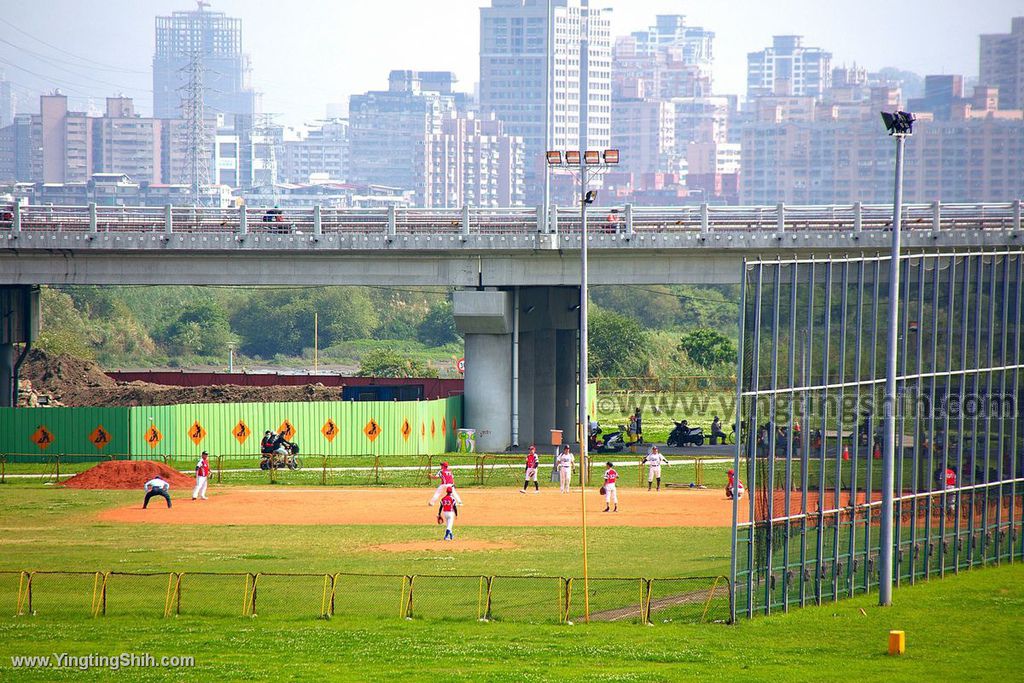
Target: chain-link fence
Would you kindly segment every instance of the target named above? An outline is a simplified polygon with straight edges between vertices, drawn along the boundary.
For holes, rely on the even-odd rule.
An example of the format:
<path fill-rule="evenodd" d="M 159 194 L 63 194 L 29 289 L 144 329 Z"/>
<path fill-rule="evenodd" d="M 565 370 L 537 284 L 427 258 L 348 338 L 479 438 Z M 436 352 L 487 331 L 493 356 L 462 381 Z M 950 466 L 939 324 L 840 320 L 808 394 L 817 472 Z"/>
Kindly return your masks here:
<path fill-rule="evenodd" d="M 589 620 L 640 623 L 680 622 L 693 623 L 725 621 L 729 612 L 729 582 L 723 577 L 659 578 L 573 578 L 546 576 L 426 575 L 386 575 L 364 574 L 164 572 L 160 573 L 98 572 L 0 571 L 0 614 L 90 617 L 110 615 L 145 617 L 198 616 L 204 617 L 265 616 L 276 618 L 328 618 L 336 616 L 446 620 L 493 620 L 534 623 L 563 623 Z"/>

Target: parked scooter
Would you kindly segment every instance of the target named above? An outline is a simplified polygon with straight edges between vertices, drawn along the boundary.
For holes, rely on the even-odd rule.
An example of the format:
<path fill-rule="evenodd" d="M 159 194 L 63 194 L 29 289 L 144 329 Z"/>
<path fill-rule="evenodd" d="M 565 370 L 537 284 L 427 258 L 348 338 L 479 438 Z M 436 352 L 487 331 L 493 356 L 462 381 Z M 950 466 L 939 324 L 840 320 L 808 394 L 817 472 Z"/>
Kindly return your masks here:
<path fill-rule="evenodd" d="M 666 444 L 669 446 L 678 447 L 692 445 L 701 447 L 704 443 L 704 438 L 703 429 L 699 427 L 689 427 L 686 420 L 674 422 L 676 426 L 669 435 Z"/>

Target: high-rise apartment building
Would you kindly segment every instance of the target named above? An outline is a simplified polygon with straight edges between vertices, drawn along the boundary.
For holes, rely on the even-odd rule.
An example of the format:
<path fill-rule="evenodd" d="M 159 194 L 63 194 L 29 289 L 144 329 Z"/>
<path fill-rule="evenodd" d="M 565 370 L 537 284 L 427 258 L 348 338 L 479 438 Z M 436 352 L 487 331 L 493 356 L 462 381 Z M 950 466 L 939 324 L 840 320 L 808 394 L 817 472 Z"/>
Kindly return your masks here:
<path fill-rule="evenodd" d="M 14 122 L 14 118 L 16 113 L 16 99 L 13 90 L 13 86 L 11 82 L 6 80 L 1 72 L 0 74 L 0 128 L 10 125 Z"/>
<path fill-rule="evenodd" d="M 465 206 L 494 207 L 521 205 L 523 201 L 523 139 L 505 133 L 503 123 L 492 114 L 483 118 L 452 111 L 443 119 L 441 131 L 429 136 L 421 148 L 424 160 L 416 166 L 426 171 L 416 191 L 425 198 L 425 207 L 450 208 Z"/>
<path fill-rule="evenodd" d="M 417 188 L 427 171 L 421 166 L 426 163 L 421 147 L 429 137 L 442 132 L 442 123 L 449 113 L 455 111 L 454 98 L 436 91 L 422 90 L 420 79 L 414 71 L 393 71 L 389 80 L 389 89 L 385 91 L 373 91 L 351 96 L 349 105 L 350 159 L 349 180 L 353 183 L 386 185 L 417 190 L 414 202 L 423 206 L 427 200 L 422 187 Z"/>
<path fill-rule="evenodd" d="M 199 55 L 204 71 L 204 93 L 205 105 L 208 110 L 230 116 L 252 116 L 257 110 L 256 95 L 250 85 L 250 59 L 243 51 L 241 19 L 226 16 L 223 12 L 208 11 L 202 2 L 197 10 L 173 12 L 171 16 L 156 17 L 156 45 L 153 63 L 153 109 L 155 118 L 169 119 L 181 117 L 182 90 L 189 82 L 188 66 L 193 57 Z"/>
<path fill-rule="evenodd" d="M 985 85 L 999 88 L 1000 107 L 1007 109 L 1024 109 L 1024 16 L 1012 18 L 1011 25 L 1011 32 L 1007 34 L 981 34 L 980 41 L 979 83 Z"/>
<path fill-rule="evenodd" d="M 658 15 L 655 24 L 645 31 L 635 32 L 617 39 L 613 51 L 613 92 L 635 80 L 644 81 L 644 91 L 648 97 L 666 99 L 677 97 L 701 97 L 710 95 L 712 91 L 713 43 L 714 33 L 700 27 L 688 26 L 683 15 Z"/>
<path fill-rule="evenodd" d="M 312 175 L 320 175 L 332 181 L 341 181 L 346 179 L 349 149 L 349 125 L 347 120 L 338 119 L 324 122 L 318 127 L 305 131 L 299 139 L 283 141 L 281 157 L 279 161 L 279 177 L 281 181 L 291 183 L 308 183 Z"/>
<path fill-rule="evenodd" d="M 543 193 L 546 116 L 551 149 L 608 148 L 611 135 L 611 47 L 610 24 L 607 11 L 591 7 L 588 0 L 494 0 L 490 6 L 481 8 L 480 37 L 480 109 L 485 115 L 493 112 L 506 126 L 509 134 L 522 137 L 524 141 L 526 187 L 528 201 L 537 201 Z M 546 112 L 546 96 L 550 92 L 551 110 Z"/>
<path fill-rule="evenodd" d="M 674 104 L 670 101 L 639 97 L 631 98 L 617 97 L 613 100 L 612 135 L 612 146 L 620 151 L 620 170 L 637 176 L 647 173 L 667 173 L 680 174 L 682 155 L 677 152 L 675 124 L 676 116 Z"/>
<path fill-rule="evenodd" d="M 40 169 L 42 182 L 49 183 L 87 182 L 92 172 L 92 123 L 86 113 L 69 111 L 66 96 L 58 92 L 40 97 L 40 115 L 33 118 L 33 125 L 38 127 L 41 160 Z"/>
<path fill-rule="evenodd" d="M 127 175 L 136 182 L 160 183 L 162 179 L 160 164 L 162 139 L 161 120 L 141 117 L 135 114 L 132 98 L 122 97 L 106 98 L 106 116 L 92 118 L 92 173 L 119 173 Z"/>
<path fill-rule="evenodd" d="M 749 99 L 764 96 L 805 96 L 820 98 L 831 85 L 831 53 L 815 47 L 805 47 L 802 43 L 802 37 L 794 35 L 773 36 L 773 45 L 760 51 L 747 54 L 747 95 Z"/>

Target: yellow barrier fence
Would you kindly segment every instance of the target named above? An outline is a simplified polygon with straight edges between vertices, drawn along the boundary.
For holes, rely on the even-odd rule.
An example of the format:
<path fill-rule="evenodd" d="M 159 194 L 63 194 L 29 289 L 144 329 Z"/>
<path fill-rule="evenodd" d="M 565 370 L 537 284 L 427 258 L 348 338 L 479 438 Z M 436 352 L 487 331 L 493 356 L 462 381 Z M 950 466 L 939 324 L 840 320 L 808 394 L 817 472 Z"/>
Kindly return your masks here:
<path fill-rule="evenodd" d="M 393 618 L 395 604 L 402 619 L 440 619 L 550 623 L 589 621 L 625 621 L 633 623 L 679 622 L 696 623 L 725 621 L 729 613 L 729 582 L 723 577 L 653 578 L 590 578 L 590 615 L 583 613 L 584 601 L 572 594 L 583 583 L 571 577 L 431 574 L 391 575 L 349 573 L 175 572 L 112 572 L 0 571 L 0 615 L 75 617 L 131 616 L 168 618 L 181 616 L 315 618 Z"/>

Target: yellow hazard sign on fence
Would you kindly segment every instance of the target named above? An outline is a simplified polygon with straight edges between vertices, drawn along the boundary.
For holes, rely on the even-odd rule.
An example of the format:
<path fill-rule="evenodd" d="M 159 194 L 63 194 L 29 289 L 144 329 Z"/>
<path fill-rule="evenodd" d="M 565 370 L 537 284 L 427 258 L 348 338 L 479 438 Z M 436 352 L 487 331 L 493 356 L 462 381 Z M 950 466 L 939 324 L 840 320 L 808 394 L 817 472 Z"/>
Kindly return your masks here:
<path fill-rule="evenodd" d="M 278 428 L 278 433 L 286 440 L 291 441 L 293 437 L 297 434 L 297 430 L 291 422 L 287 419 L 285 419 Z"/>
<path fill-rule="evenodd" d="M 197 419 L 189 429 L 189 439 L 197 446 L 200 444 L 207 434 L 205 429 Z"/>
<path fill-rule="evenodd" d="M 371 443 L 377 439 L 380 435 L 381 431 L 380 425 L 372 417 L 367 424 L 363 427 L 363 432 L 370 441 Z"/>
<path fill-rule="evenodd" d="M 151 449 L 155 448 L 163 438 L 162 432 L 152 423 L 147 430 L 145 435 L 145 439 Z"/>
<path fill-rule="evenodd" d="M 89 436 L 90 441 L 97 450 L 101 450 L 111 442 L 111 436 L 103 426 L 99 425 Z"/>
<path fill-rule="evenodd" d="M 44 425 L 40 425 L 30 438 L 33 443 L 41 450 L 45 450 L 54 442 L 54 436 Z"/>
<path fill-rule="evenodd" d="M 321 429 L 321 433 L 331 444 L 338 434 L 339 430 L 337 423 L 331 418 L 328 417 Z"/>
<path fill-rule="evenodd" d="M 232 434 L 241 446 L 251 435 L 251 431 L 245 421 L 240 419 L 232 430 Z"/>
<path fill-rule="evenodd" d="M 403 421 L 401 428 L 401 433 L 405 441 L 407 442 L 412 430 L 407 417 Z"/>

